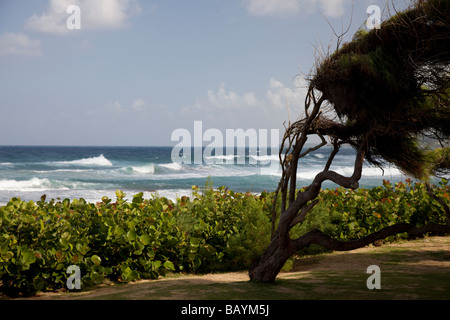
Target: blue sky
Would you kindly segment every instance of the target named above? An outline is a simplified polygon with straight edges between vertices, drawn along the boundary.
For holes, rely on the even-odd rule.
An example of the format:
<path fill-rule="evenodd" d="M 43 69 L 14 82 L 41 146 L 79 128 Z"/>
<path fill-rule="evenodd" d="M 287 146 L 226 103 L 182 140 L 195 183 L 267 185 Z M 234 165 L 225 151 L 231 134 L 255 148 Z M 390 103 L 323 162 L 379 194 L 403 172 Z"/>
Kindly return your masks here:
<path fill-rule="evenodd" d="M 305 91 L 300 75 L 309 73 L 314 65 L 314 47 L 326 47 L 333 38 L 332 25 L 338 32 L 347 27 L 353 11 L 353 20 L 347 40 L 367 20 L 366 7 L 374 4 L 384 8 L 387 0 L 102 0 L 0 0 L 0 112 L 2 119 L 0 130 L 0 145 L 173 145 L 171 134 L 177 127 L 192 130 L 195 120 L 202 120 L 204 129 L 282 129 L 284 121 L 288 120 L 288 108 L 292 121 L 301 115 Z M 65 8 L 73 4 L 81 8 L 81 30 L 68 30 L 66 23 L 70 16 Z M 404 7 L 406 1 L 396 1 L 397 9 Z"/>

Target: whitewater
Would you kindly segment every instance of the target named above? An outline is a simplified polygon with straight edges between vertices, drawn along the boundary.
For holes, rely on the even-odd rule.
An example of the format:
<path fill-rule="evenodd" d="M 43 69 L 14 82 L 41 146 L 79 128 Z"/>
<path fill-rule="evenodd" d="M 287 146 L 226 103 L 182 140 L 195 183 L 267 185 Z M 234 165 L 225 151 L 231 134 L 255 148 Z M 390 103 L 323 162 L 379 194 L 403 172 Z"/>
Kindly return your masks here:
<path fill-rule="evenodd" d="M 274 191 L 279 183 L 280 171 L 278 150 L 259 155 L 237 153 L 230 155 L 226 153 L 205 157 L 203 164 L 174 163 L 171 158 L 172 147 L 47 147 L 25 146 L 0 146 L 0 205 L 5 205 L 12 197 L 19 197 L 23 200 L 37 201 L 44 193 L 48 199 L 82 198 L 90 202 L 100 201 L 103 195 L 115 200 L 115 191 L 119 189 L 126 193 L 128 199 L 142 191 L 145 197 L 163 196 L 173 200 L 184 195 L 191 196 L 192 186 L 204 187 L 208 180 L 214 187 L 225 186 L 234 191 L 259 193 L 263 191 Z M 323 148 L 301 160 L 299 168 L 298 187 L 307 185 L 324 166 L 331 148 Z M 384 168 L 384 175 L 381 169 L 365 165 L 360 183 L 362 187 L 371 187 L 381 185 L 383 180 L 401 181 L 407 178 L 394 168 Z M 331 169 L 346 176 L 351 175 L 353 171 L 354 151 L 349 148 L 341 151 L 336 157 Z M 323 187 L 337 187 L 332 182 L 326 182 Z"/>

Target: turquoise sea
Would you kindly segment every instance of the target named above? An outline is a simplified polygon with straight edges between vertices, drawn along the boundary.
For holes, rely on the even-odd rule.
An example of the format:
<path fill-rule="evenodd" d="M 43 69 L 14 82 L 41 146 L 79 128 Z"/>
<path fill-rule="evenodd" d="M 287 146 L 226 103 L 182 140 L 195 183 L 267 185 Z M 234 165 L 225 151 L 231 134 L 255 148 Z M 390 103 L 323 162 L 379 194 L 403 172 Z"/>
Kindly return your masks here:
<path fill-rule="evenodd" d="M 185 195 L 189 196 L 193 185 L 204 186 L 209 178 L 214 187 L 225 186 L 235 191 L 260 193 L 264 190 L 272 192 L 276 189 L 280 176 L 278 161 L 278 149 L 266 154 L 251 154 L 247 148 L 244 155 L 236 150 L 233 154 L 227 154 L 224 149 L 223 155 L 204 156 L 202 164 L 193 164 L 187 159 L 182 163 L 175 163 L 171 158 L 172 147 L 83 147 L 61 146 L 0 146 L 0 204 L 4 204 L 14 197 L 19 197 L 23 200 L 39 200 L 44 193 L 49 198 L 82 198 L 91 202 L 99 201 L 103 195 L 115 199 L 115 190 L 119 189 L 127 193 L 129 200 L 133 195 L 143 191 L 146 198 L 155 195 L 164 196 L 171 199 Z M 326 147 L 309 155 L 300 161 L 298 187 L 307 185 L 323 167 L 331 149 Z M 384 174 L 379 168 L 365 166 L 360 185 L 366 187 L 381 185 L 383 180 L 400 181 L 406 178 L 396 168 L 385 168 Z M 344 175 L 349 175 L 353 172 L 354 152 L 351 148 L 342 150 L 335 159 L 332 169 Z M 324 183 L 323 187 L 337 187 L 332 183 Z"/>

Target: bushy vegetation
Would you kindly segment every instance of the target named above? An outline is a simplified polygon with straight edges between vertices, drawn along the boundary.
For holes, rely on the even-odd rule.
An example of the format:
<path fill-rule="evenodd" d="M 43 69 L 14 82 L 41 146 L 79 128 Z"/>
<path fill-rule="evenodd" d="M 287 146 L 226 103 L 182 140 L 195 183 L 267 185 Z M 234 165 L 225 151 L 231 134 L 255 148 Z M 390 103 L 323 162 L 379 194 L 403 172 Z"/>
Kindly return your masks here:
<path fill-rule="evenodd" d="M 450 35 L 449 30 L 450 0 L 427 0 L 425 1 L 413 1 L 407 10 L 397 13 L 382 23 L 380 29 L 374 29 L 368 32 L 362 29 L 356 33 L 351 41 L 340 46 L 338 50 L 321 61 L 311 78 L 310 89 L 319 90 L 339 116 L 340 122 L 330 120 L 322 134 L 339 137 L 339 139 L 356 141 L 367 140 L 368 146 L 364 160 L 376 165 L 387 163 L 394 164 L 405 173 L 419 179 L 425 179 L 441 171 L 448 171 L 448 140 L 450 136 L 450 128 L 448 124 L 450 120 L 450 79 L 448 69 L 450 61 Z M 429 145 L 419 143 L 422 136 L 443 146 L 442 157 L 436 158 L 430 157 Z"/>
<path fill-rule="evenodd" d="M 419 227 L 429 223 L 447 224 L 446 215 L 442 206 L 429 195 L 425 183 L 414 183 L 409 179 L 404 182 L 400 182 L 393 184 L 389 181 L 383 181 L 383 185 L 369 189 L 362 188 L 355 190 L 349 190 L 342 188 L 323 190 L 319 195 L 320 202 L 308 216 L 302 224 L 298 225 L 291 230 L 291 237 L 294 238 L 314 229 L 318 229 L 340 241 L 345 241 L 353 239 L 359 239 L 387 227 L 400 223 L 410 223 Z M 450 201 L 450 187 L 447 180 L 442 179 L 440 183 L 432 189 L 435 195 L 444 201 L 448 205 Z M 393 241 L 410 238 L 409 234 L 405 233 L 391 236 L 383 241 Z"/>
<path fill-rule="evenodd" d="M 7 205 L 0 208 L 0 267 L 1 291 L 9 296 L 31 295 L 38 291 L 56 290 L 65 287 L 69 275 L 65 272 L 70 265 L 77 265 L 81 272 L 82 289 L 100 283 L 107 278 L 113 281 L 126 282 L 142 279 L 155 279 L 169 272 L 209 272 L 247 269 L 262 253 L 270 241 L 272 203 L 274 194 L 264 192 L 259 195 L 248 193 L 238 193 L 221 186 L 216 190 L 208 185 L 204 188 L 193 187 L 192 197 L 181 197 L 174 202 L 163 197 L 144 199 L 142 193 L 133 196 L 131 200 L 126 200 L 126 195 L 121 191 L 116 192 L 116 202 L 106 197 L 99 203 L 88 203 L 82 199 L 46 200 L 44 195 L 38 202 L 26 202 L 14 197 Z M 320 195 L 320 202 L 303 223 L 291 230 L 292 237 L 300 235 L 316 227 L 341 241 L 365 236 L 386 226 L 402 221 L 424 224 L 429 221 L 444 222 L 445 216 L 440 205 L 427 194 L 425 185 L 408 182 L 393 185 L 385 181 L 384 186 L 371 189 L 350 190 L 339 188 L 332 190 L 323 190 Z M 436 195 L 450 204 L 450 191 L 444 179 L 441 185 L 432 188 Z"/>
<path fill-rule="evenodd" d="M 154 279 L 169 272 L 205 272 L 246 268 L 268 243 L 270 228 L 268 215 L 271 199 L 246 193 L 236 193 L 221 187 L 217 191 L 208 186 L 202 191 L 197 187 L 193 187 L 193 199 L 183 197 L 174 202 L 163 197 L 144 199 L 142 193 L 133 196 L 131 201 L 125 201 L 126 195 L 121 191 L 116 192 L 117 200 L 113 202 L 105 196 L 97 205 L 80 199 L 45 202 L 45 196 L 38 202 L 25 202 L 15 197 L 5 206 L 0 208 L 0 275 L 3 293 L 14 296 L 20 294 L 29 295 L 40 290 L 52 290 L 65 287 L 67 278 L 66 270 L 71 265 L 79 265 L 82 277 L 82 288 L 102 282 L 106 277 L 114 281 L 127 282 L 140 279 Z"/>

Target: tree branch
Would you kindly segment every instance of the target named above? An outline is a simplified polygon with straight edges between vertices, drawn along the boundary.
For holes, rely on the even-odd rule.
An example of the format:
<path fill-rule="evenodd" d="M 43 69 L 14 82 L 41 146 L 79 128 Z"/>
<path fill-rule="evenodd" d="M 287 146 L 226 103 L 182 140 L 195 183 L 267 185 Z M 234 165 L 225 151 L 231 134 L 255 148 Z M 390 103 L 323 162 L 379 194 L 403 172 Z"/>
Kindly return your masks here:
<path fill-rule="evenodd" d="M 320 200 L 316 199 L 309 204 L 303 207 L 302 208 L 298 214 L 292 221 L 290 225 L 291 228 L 297 224 L 303 221 L 308 213 L 312 210 L 312 208 L 320 202 L 318 201 Z"/>
<path fill-rule="evenodd" d="M 361 177 L 363 165 L 367 147 L 367 138 L 365 141 L 361 142 L 355 158 L 354 171 L 351 177 L 346 177 L 339 174 L 333 171 L 325 170 L 316 175 L 313 181 L 308 190 L 311 194 L 307 201 L 311 200 L 317 196 L 316 192 L 317 193 L 320 189 L 321 185 L 325 180 L 329 180 L 345 188 L 356 189 L 359 187 L 359 181 Z M 334 158 L 334 153 L 329 156 Z"/>
<path fill-rule="evenodd" d="M 384 228 L 363 238 L 344 242 L 336 240 L 316 229 L 292 241 L 294 242 L 295 251 L 297 251 L 312 243 L 320 245 L 325 248 L 337 251 L 348 251 L 363 247 L 376 241 L 377 240 L 381 240 L 392 235 L 405 232 L 411 235 L 418 236 L 428 233 L 450 233 L 450 226 L 431 223 L 424 226 L 418 227 L 411 224 L 402 223 Z"/>
<path fill-rule="evenodd" d="M 355 189 L 359 187 L 359 181 L 361 177 L 363 164 L 367 146 L 367 140 L 363 140 L 360 144 L 355 160 L 354 171 L 351 177 L 345 177 L 333 171 L 323 171 L 316 175 L 312 183 L 307 188 L 305 191 L 299 190 L 296 198 L 289 206 L 286 210 L 280 217 L 278 228 L 282 239 L 288 232 L 292 225 L 293 220 L 295 219 L 301 209 L 310 201 L 315 200 L 319 193 L 322 183 L 326 180 L 330 180 L 345 188 Z"/>

